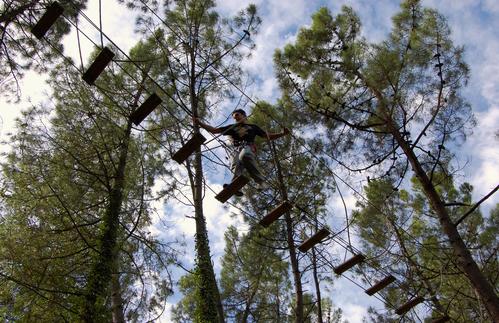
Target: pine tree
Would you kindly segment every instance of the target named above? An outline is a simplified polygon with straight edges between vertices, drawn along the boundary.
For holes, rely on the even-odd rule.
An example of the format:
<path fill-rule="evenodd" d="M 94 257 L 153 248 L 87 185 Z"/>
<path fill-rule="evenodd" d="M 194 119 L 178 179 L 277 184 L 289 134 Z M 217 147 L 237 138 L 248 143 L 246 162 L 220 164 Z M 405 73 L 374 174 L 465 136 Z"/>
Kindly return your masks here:
<path fill-rule="evenodd" d="M 325 205 L 329 192 L 334 192 L 329 173 L 323 164 L 319 163 L 304 151 L 304 145 L 293 137 L 284 137 L 275 142 L 259 142 L 259 158 L 263 173 L 267 174 L 272 189 L 268 192 L 259 192 L 249 186 L 248 190 L 247 199 L 236 200 L 255 217 L 245 217 L 249 224 L 258 227 L 256 219 L 263 217 L 282 201 L 287 200 L 296 205 L 293 210 L 284 214 L 281 221 L 271 227 L 271 231 L 264 234 L 268 247 L 280 249 L 287 249 L 287 255 L 293 279 L 294 291 L 294 299 L 291 305 L 292 319 L 297 322 L 303 322 L 306 314 L 302 280 L 310 274 L 308 268 L 317 268 L 317 257 L 304 257 L 297 249 L 299 241 L 318 228 L 317 224 L 326 220 L 327 214 Z M 302 118 L 286 107 L 284 101 L 282 106 L 276 107 L 264 102 L 258 102 L 253 109 L 249 122 L 256 124 L 270 132 L 275 132 L 277 128 L 288 127 L 293 131 L 298 132 L 307 127 Z M 320 278 L 317 274 L 315 304 L 322 303 L 320 297 Z M 312 141 L 314 146 L 320 146 L 320 139 L 315 137 Z M 329 256 L 326 250 L 319 245 L 322 256 Z M 319 306 L 313 310 L 320 310 Z"/>
<path fill-rule="evenodd" d="M 132 136 L 129 116 L 132 110 L 127 101 L 131 97 L 122 89 L 125 84 L 133 88 L 132 80 L 107 73 L 101 76 L 109 86 L 106 90 L 118 95 L 113 99 L 84 85 L 79 74 L 66 65 L 61 65 L 54 71 L 51 83 L 54 93 L 55 111 L 48 106 L 34 107 L 26 112 L 18 123 L 19 132 L 12 137 L 13 150 L 3 168 L 2 198 L 5 204 L 0 231 L 5 242 L 1 248 L 2 278 L 6 284 L 2 284 L 2 315 L 13 319 L 53 321 L 63 320 L 76 321 L 82 320 L 92 321 L 107 320 L 124 321 L 124 317 L 151 319 L 171 292 L 171 283 L 163 276 L 172 257 L 167 245 L 148 234 L 146 227 L 151 224 L 149 200 L 155 177 L 162 172 L 161 164 L 151 152 L 157 150 L 141 136 Z M 137 280 L 154 288 L 145 287 L 141 294 L 137 294 L 136 286 Z M 27 247 L 19 253 L 20 241 Z"/>
<path fill-rule="evenodd" d="M 235 227 L 229 227 L 225 235 L 226 248 L 222 261 L 221 284 L 222 297 L 227 316 L 232 321 L 242 322 L 263 321 L 277 321 L 285 311 L 288 292 L 290 285 L 287 271 L 289 266 L 282 260 L 282 256 L 274 249 L 265 246 L 265 242 L 262 236 L 266 233 L 254 232 L 240 236 Z"/>
<path fill-rule="evenodd" d="M 19 84 L 20 79 L 28 69 L 33 69 L 39 71 L 46 71 L 53 61 L 60 58 L 56 50 L 45 43 L 38 40 L 31 33 L 31 29 L 38 21 L 52 1 L 38 0 L 4 0 L 0 12 L 0 69 L 1 93 L 9 98 L 18 99 L 21 91 Z M 70 23 L 61 17 L 46 35 L 56 49 L 62 50 L 61 40 L 70 30 Z M 85 8 L 86 0 L 71 1 L 63 0 L 59 2 L 64 9 L 65 16 L 71 19 L 77 19 L 78 10 Z"/>
<path fill-rule="evenodd" d="M 410 168 L 420 183 L 423 191 L 438 219 L 441 231 L 449 239 L 459 267 L 477 291 L 491 318 L 499 317 L 499 301 L 492 286 L 474 260 L 449 212 L 448 201 L 438 193 L 439 181 L 434 175 L 439 172 L 450 176 L 453 170 L 449 167 L 452 156 L 449 150 L 451 143 L 463 140 L 474 123 L 469 104 L 461 97 L 461 89 L 465 85 L 469 72 L 467 65 L 462 60 L 463 48 L 454 46 L 450 38 L 450 31 L 443 16 L 431 9 L 423 8 L 418 0 L 408 0 L 401 3 L 401 11 L 393 19 L 394 26 L 387 40 L 377 44 L 369 44 L 360 37 L 360 20 L 351 9 L 346 7 L 334 18 L 326 8 L 321 9 L 315 14 L 310 28 L 302 28 L 295 44 L 289 44 L 281 51 L 276 52 L 275 58 L 282 87 L 296 105 L 323 118 L 336 151 L 342 151 L 344 157 L 357 156 L 356 160 L 342 164 L 351 170 L 374 170 L 377 176 L 391 177 L 398 186 Z"/>
<path fill-rule="evenodd" d="M 361 208 L 355 215 L 355 223 L 362 238 L 363 252 L 380 266 L 390 271 L 401 280 L 401 285 L 410 290 L 424 290 L 433 306 L 432 318 L 437 318 L 448 314 L 455 322 L 484 322 L 488 320 L 483 317 L 483 311 L 472 287 L 461 272 L 457 269 L 453 254 L 448 241 L 442 239 L 435 214 L 429 206 L 418 182 L 414 178 L 412 191 L 402 190 L 396 193 L 392 193 L 393 184 L 385 180 L 371 181 L 365 189 L 367 201 L 357 203 Z M 487 225 L 479 212 L 475 211 L 472 218 L 461 230 L 461 234 L 489 280 L 496 281 L 491 273 L 497 264 L 491 256 L 497 248 L 497 242 L 492 239 L 482 238 L 491 227 Z M 461 217 L 465 211 L 461 205 L 471 205 L 472 187 L 466 183 L 456 189 L 451 181 L 440 185 L 439 193 L 454 201 L 455 206 L 451 209 L 451 215 L 454 221 Z M 386 290 L 383 294 L 391 304 L 397 304 L 397 299 L 403 298 L 406 292 L 395 286 Z"/>
<path fill-rule="evenodd" d="M 215 1 L 193 0 L 164 1 L 164 18 L 159 25 L 154 22 L 158 20 L 152 12 L 146 12 L 140 17 L 138 26 L 157 47 L 153 52 L 157 54 L 156 59 L 164 61 L 161 70 L 152 70 L 151 74 L 165 91 L 160 91 L 166 100 L 177 106 L 167 113 L 174 115 L 178 122 L 174 128 L 174 135 L 162 133 L 159 137 L 164 145 L 172 154 L 182 146 L 190 135 L 199 134 L 199 128 L 191 125 L 191 118 L 209 115 L 217 103 L 226 98 L 231 98 L 231 84 L 240 84 L 241 70 L 239 65 L 246 52 L 240 44 L 253 45 L 249 35 L 255 32 L 259 22 L 255 6 L 250 6 L 233 19 L 223 19 L 215 12 Z M 198 149 L 182 166 L 183 176 L 178 178 L 175 191 L 170 192 L 173 198 L 178 191 L 188 191 L 192 198 L 188 202 L 193 206 L 196 231 L 195 242 L 196 260 L 195 277 L 197 292 L 194 322 L 224 322 L 224 314 L 211 258 L 207 228 L 203 206 L 204 190 L 204 179 L 201 149 Z M 171 125 L 163 125 L 161 119 L 158 122 L 159 127 L 167 128 Z M 228 42 L 231 35 L 239 39 L 234 42 Z"/>

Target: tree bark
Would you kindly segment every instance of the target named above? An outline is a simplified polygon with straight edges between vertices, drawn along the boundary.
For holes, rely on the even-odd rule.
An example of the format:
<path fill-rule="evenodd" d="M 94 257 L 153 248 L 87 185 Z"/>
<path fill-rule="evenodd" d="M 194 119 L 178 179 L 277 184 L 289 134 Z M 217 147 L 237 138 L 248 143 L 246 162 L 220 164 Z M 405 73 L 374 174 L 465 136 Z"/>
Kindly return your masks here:
<path fill-rule="evenodd" d="M 434 186 L 424 170 L 416 156 L 406 140 L 404 140 L 394 123 L 386 109 L 383 106 L 388 128 L 392 134 L 397 143 L 402 149 L 407 157 L 416 176 L 421 184 L 424 192 L 429 201 L 432 208 L 438 217 L 442 230 L 447 236 L 453 249 L 457 256 L 457 263 L 470 282 L 479 294 L 486 307 L 492 321 L 499 322 L 499 300 L 492 286 L 485 277 L 474 260 L 468 248 L 467 248 L 456 227 L 451 220 L 444 203 L 441 199 Z M 378 93 L 377 97 L 382 99 Z"/>
<path fill-rule="evenodd" d="M 293 223 L 290 212 L 286 212 L 285 215 L 286 230 L 287 242 L 289 250 L 290 259 L 295 288 L 296 305 L 295 318 L 295 323 L 302 323 L 304 320 L 303 291 L 301 279 L 301 273 L 299 267 L 299 263 L 294 242 L 293 233 Z M 279 184 L 280 193 L 284 201 L 288 199 L 287 191 L 282 173 L 282 169 L 279 160 L 277 159 L 275 147 L 273 142 L 269 142 L 276 167 Z"/>
<path fill-rule="evenodd" d="M 123 301 L 121 291 L 121 285 L 119 279 L 119 274 L 117 266 L 115 266 L 115 270 L 112 276 L 111 287 L 111 295 L 112 317 L 112 323 L 125 323 L 124 310 L 123 305 Z"/>
<path fill-rule="evenodd" d="M 224 323 L 224 312 L 212 263 L 211 258 L 207 228 L 206 227 L 206 222 L 203 211 L 203 173 L 201 148 L 198 148 L 195 153 L 194 162 L 194 182 L 193 193 L 195 213 L 196 231 L 195 246 L 196 244 L 197 262 L 200 276 L 200 295 L 199 304 L 203 321 Z M 196 73 L 195 64 L 196 60 L 194 48 L 190 48 L 190 55 L 191 64 L 190 69 L 190 96 L 191 110 L 194 116 L 198 116 L 198 101 L 195 88 L 196 82 Z M 195 125 L 195 133 L 199 134 L 199 127 Z"/>
<path fill-rule="evenodd" d="M 120 148 L 119 158 L 119 162 L 115 177 L 115 181 L 110 192 L 110 201 L 107 209 L 103 217 L 103 232 L 99 242 L 99 247 L 100 253 L 89 275 L 89 281 L 87 285 L 87 289 L 82 316 L 85 322 L 95 322 L 100 304 L 99 299 L 104 296 L 111 280 L 113 263 L 115 260 L 117 251 L 116 246 L 119 222 L 119 217 L 123 199 L 123 191 L 125 180 L 125 172 L 128 153 L 129 142 L 131 134 L 132 121 L 128 120 L 127 128 L 126 128 L 123 141 Z"/>
<path fill-rule="evenodd" d="M 392 135 L 394 139 L 403 151 L 407 158 L 415 175 L 422 186 L 423 190 L 430 203 L 431 207 L 438 217 L 442 230 L 447 236 L 453 249 L 457 256 L 457 262 L 459 267 L 475 289 L 484 303 L 490 317 L 493 322 L 499 322 L 499 299 L 493 287 L 483 274 L 474 260 L 470 252 L 459 233 L 456 226 L 452 221 L 448 213 L 444 203 L 437 192 L 432 182 L 426 173 L 414 152 L 407 141 L 402 136 L 386 105 L 383 95 L 378 89 L 367 82 L 364 76 L 357 71 L 356 75 L 362 79 L 377 99 L 381 109 L 387 129 Z"/>
<path fill-rule="evenodd" d="M 313 275 L 316 292 L 317 304 L 317 311 L 318 323 L 323 323 L 321 298 L 320 283 L 318 278 L 317 267 L 317 262 L 315 248 L 314 246 L 312 249 L 312 257 Z"/>

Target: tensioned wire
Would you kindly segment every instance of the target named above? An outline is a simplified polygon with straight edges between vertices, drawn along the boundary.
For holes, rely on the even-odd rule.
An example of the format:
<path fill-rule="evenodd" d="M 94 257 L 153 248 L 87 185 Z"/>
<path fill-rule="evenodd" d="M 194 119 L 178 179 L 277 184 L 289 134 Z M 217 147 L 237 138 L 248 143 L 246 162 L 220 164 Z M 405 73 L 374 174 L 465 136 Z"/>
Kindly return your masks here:
<path fill-rule="evenodd" d="M 365 198 L 356 190 L 344 180 L 333 172 L 331 171 L 333 175 L 333 177 L 336 181 L 335 177 L 338 177 L 343 183 L 349 187 L 355 192 L 362 197 Z M 154 13 L 154 15 L 160 19 L 162 19 L 156 14 L 155 14 L 153 10 L 152 10 L 146 5 L 150 11 Z M 175 31 L 173 30 L 172 30 L 163 20 L 164 25 L 168 27 L 173 33 Z M 212 66 L 212 68 L 216 70 L 220 75 L 225 76 L 217 70 L 216 69 L 216 68 Z M 257 107 L 258 105 L 253 100 L 246 95 Z M 239 89 L 244 96 L 246 94 L 238 88 L 238 91 Z M 311 152 L 314 157 L 317 158 L 313 152 Z M 353 248 L 350 243 L 348 244 Z M 310 152 L 310 151 L 308 148 L 307 150 Z M 405 231 L 402 227 L 401 229 Z M 381 210 L 377 210 L 380 211 L 382 214 Z M 427 247 L 425 246 L 423 245 L 423 247 Z M 302 143 L 299 141 L 298 141 L 298 142 Z M 416 242 L 418 242 L 417 239 Z M 304 147 L 307 148 L 309 147 Z M 329 170 L 329 165 L 328 168 Z"/>
<path fill-rule="evenodd" d="M 52 47 L 57 51 L 60 56 L 64 57 L 64 59 L 70 63 L 74 68 L 81 72 L 79 68 L 72 62 L 72 60 L 67 58 L 57 47 L 52 45 L 51 43 L 47 41 L 51 47 Z M 103 93 L 106 97 L 108 97 L 112 102 L 118 106 L 121 105 L 113 99 L 112 96 L 107 95 L 108 90 L 102 87 L 98 86 L 97 86 Z M 238 208 L 241 211 L 245 211 L 239 208 Z M 233 206 L 237 208 L 235 205 L 233 205 Z M 87 38 L 89 37 L 85 35 Z"/>
<path fill-rule="evenodd" d="M 178 102 L 165 90 L 141 67 L 133 60 L 122 50 L 101 30 L 99 30 L 99 27 L 93 23 L 93 21 L 80 10 L 79 11 L 86 20 L 95 28 L 101 32 L 99 33 L 103 36 L 117 49 L 128 59 L 127 61 L 132 63 L 139 70 L 151 80 L 153 81 L 153 83 L 175 103 L 179 106 L 189 115 L 191 115 L 191 111 Z M 94 46 L 99 47 L 96 43 L 74 23 L 68 18 L 64 16 L 64 18 L 77 29 L 78 43 L 79 50 L 81 58 L 81 48 L 79 40 L 79 33 L 81 32 Z M 114 60 L 115 64 L 116 64 L 132 79 L 139 84 L 140 82 L 124 68 Z M 179 123 L 183 123 L 174 113 L 170 111 L 167 104 L 165 104 L 166 109 L 172 117 L 176 119 Z M 130 96 L 134 95 L 124 88 Z M 227 148 L 222 141 L 221 146 L 225 146 Z M 103 86 L 101 90 L 105 90 Z M 228 128 L 225 132 L 230 130 Z M 207 145 L 210 142 L 206 142 Z M 212 147 L 207 149 L 213 149 Z M 145 129 L 142 127 L 143 131 Z M 223 133 L 219 135 L 220 137 Z M 148 91 L 144 89 L 146 92 Z M 77 9 L 76 7 L 73 8 Z"/>
<path fill-rule="evenodd" d="M 340 180 L 348 186 L 358 194 L 362 196 L 361 194 L 357 192 L 354 188 L 349 185 L 344 180 L 333 172 L 331 171 L 333 175 L 333 176 L 337 176 Z M 256 103 L 243 92 L 242 93 L 242 94 L 249 98 L 257 107 L 258 105 Z M 114 46 L 119 49 L 119 47 L 115 44 L 106 36 L 107 40 L 108 38 Z M 353 249 L 353 245 L 352 247 L 350 243 L 349 245 L 346 246 L 350 246 L 351 249 Z M 217 70 L 212 66 L 216 71 L 220 73 L 218 70 Z M 312 152 L 311 152 L 314 157 L 317 158 Z M 94 27 L 99 28 L 95 25 L 94 23 Z M 298 142 L 303 145 L 299 140 Z M 294 137 L 296 140 L 298 139 L 294 136 Z M 157 86 L 161 88 L 159 85 Z M 237 89 L 241 91 L 239 88 Z M 220 75 L 224 76 L 223 74 Z M 157 84 L 154 80 L 153 81 Z M 175 100 L 172 101 L 176 102 Z M 76 28 L 78 28 L 77 25 Z M 139 67 L 138 67 L 139 69 L 141 68 Z M 278 120 L 277 123 L 279 123 Z M 75 67 L 77 68 L 76 65 Z M 233 83 L 232 85 L 234 85 Z M 274 121 L 276 121 L 275 119 Z M 121 49 L 120 50 L 121 52 Z M 80 53 L 81 55 L 81 52 Z M 125 55 L 126 57 L 126 54 Z M 114 100 L 113 101 L 114 103 Z M 329 170 L 329 167 L 328 168 Z"/>
<path fill-rule="evenodd" d="M 333 178 L 337 177 L 340 181 L 346 185 L 361 197 L 382 214 L 384 214 L 384 212 L 366 198 L 347 182 L 333 171 L 330 168 L 328 164 L 326 164 L 311 151 L 309 147 L 308 147 L 302 142 L 296 136 L 292 135 L 295 140 L 306 149 L 306 151 L 310 153 L 313 157 L 326 166 L 333 176 Z M 227 81 L 228 81 L 253 103 L 254 103 L 256 107 L 260 107 L 257 103 L 235 84 L 231 82 L 228 78 Z M 427 246 L 421 243 L 402 227 L 398 227 L 407 234 L 414 241 L 422 247 L 427 249 Z M 280 122 L 267 113 L 262 109 L 264 113 L 268 115 L 278 124 L 282 126 Z M 218 71 L 215 67 L 211 67 L 223 77 L 225 76 Z M 351 249 L 355 248 L 349 243 Z M 330 156 L 326 152 L 325 155 Z M 429 251 L 433 254 L 431 250 Z"/>
<path fill-rule="evenodd" d="M 133 60 L 98 27 L 88 16 L 79 9 L 73 5 L 74 9 L 78 11 L 92 26 L 100 32 L 101 38 L 104 37 L 117 49 L 121 52 L 123 56 L 127 58 L 128 61 L 135 65 L 138 70 L 139 70 L 145 75 L 169 98 L 175 103 L 183 109 L 188 115 L 192 115 L 191 111 L 187 109 L 184 105 L 178 102 L 160 85 L 146 72 Z M 70 19 L 66 17 L 65 18 L 91 42 L 97 47 L 99 46 L 74 23 Z M 232 126 L 205 143 L 206 146 L 209 143 L 214 140 L 218 140 L 218 138 L 237 125 L 233 124 Z M 116 64 L 131 78 L 136 82 L 141 83 L 133 77 L 127 70 L 123 68 L 115 61 L 115 65 Z M 174 117 L 179 123 L 183 122 L 173 113 L 166 106 L 166 109 L 172 117 Z M 179 38 L 182 39 L 179 35 L 162 20 L 161 20 L 164 25 L 173 33 Z M 232 49 L 236 46 L 243 41 L 247 34 L 245 33 L 243 37 L 233 46 L 230 48 Z M 231 50 L 228 50 L 216 59 L 215 61 L 220 60 L 224 56 Z M 147 8 L 152 11 L 154 15 L 160 19 L 161 18 L 144 3 Z M 227 149 L 227 147 L 224 142 L 219 143 Z M 212 66 L 213 62 L 208 66 L 201 68 L 206 69 L 211 66 Z M 79 47 L 80 55 L 81 57 L 81 49 L 79 41 L 78 43 Z M 207 149 L 213 149 L 212 147 Z M 134 94 L 128 93 L 132 95 Z"/>
<path fill-rule="evenodd" d="M 333 172 L 331 171 L 336 182 L 335 176 L 336 177 L 337 177 L 346 185 L 352 189 L 352 190 L 365 199 L 363 196 L 344 180 Z M 259 106 L 254 101 L 236 86 L 237 89 L 241 91 L 241 93 L 247 97 L 257 106 Z M 216 70 L 220 75 L 225 76 L 217 70 L 216 69 L 213 65 L 212 68 Z M 148 9 L 152 12 L 160 19 L 162 19 L 157 15 L 155 14 L 153 10 L 150 10 L 149 6 Z M 311 152 L 314 157 L 317 158 L 313 152 Z M 164 25 L 168 27 L 168 26 L 163 20 Z M 169 29 L 173 32 L 174 32 L 171 28 Z M 381 213 L 383 213 L 382 211 L 378 209 Z M 401 229 L 404 231 L 405 231 L 402 227 Z M 348 244 L 352 247 L 350 243 Z M 423 247 L 426 247 L 424 244 Z M 341 165 L 344 166 L 345 168 L 345 165 Z M 417 239 L 416 242 L 418 243 Z M 232 85 L 234 85 L 233 82 Z M 298 141 L 298 142 L 302 143 L 299 141 Z M 328 168 L 329 170 L 329 165 Z"/>
<path fill-rule="evenodd" d="M 173 99 L 166 90 L 163 89 L 153 78 L 149 76 L 147 72 L 143 70 L 140 66 L 125 53 L 103 32 L 99 28 L 93 21 L 80 10 L 79 11 L 86 20 L 95 28 L 100 31 L 101 36 L 102 35 L 116 48 L 128 59 L 128 61 L 133 63 L 137 68 L 139 70 L 151 80 L 153 81 L 155 85 L 159 88 L 171 99 L 176 103 L 182 107 L 184 111 L 185 111 L 190 115 L 190 111 Z M 69 19 L 70 18 L 65 17 L 70 23 L 90 41 L 97 47 L 99 46 L 85 33 L 75 24 Z M 115 62 L 128 76 L 136 82 L 140 83 L 138 80 L 119 64 Z M 181 122 L 175 114 L 171 112 L 167 105 L 166 109 L 172 117 L 173 116 L 177 121 Z M 227 147 L 224 142 L 221 142 L 221 146 Z M 125 88 L 125 90 L 132 96 L 134 95 Z M 222 135 L 223 133 L 212 139 L 212 140 L 216 139 Z M 81 48 L 79 45 L 80 57 L 81 55 Z M 207 147 L 210 150 L 215 148 Z M 206 145 L 211 141 L 209 141 L 204 144 Z M 229 130 L 228 128 L 225 132 Z M 105 90 L 104 88 L 101 89 Z"/>
<path fill-rule="evenodd" d="M 155 85 L 158 88 L 169 98 L 176 104 L 182 108 L 187 114 L 187 115 L 192 116 L 192 112 L 188 109 L 182 104 L 178 102 L 153 78 L 137 64 L 135 60 L 133 60 L 115 43 L 86 15 L 82 11 L 75 7 L 74 8 L 96 29 L 112 44 L 114 48 L 118 49 L 123 56 L 127 58 L 127 61 L 132 63 L 139 70 L 151 80 Z M 217 139 L 231 129 L 237 125 L 233 124 L 232 126 L 205 143 L 205 146 L 212 141 Z M 134 77 L 118 64 L 117 64 L 116 59 L 114 62 L 130 77 L 136 82 L 139 83 Z M 97 47 L 99 46 L 87 35 L 80 30 L 82 34 Z M 167 111 L 178 121 L 181 122 L 175 114 L 173 114 L 167 107 Z M 65 17 L 75 28 L 79 28 L 71 20 Z M 216 60 L 219 60 L 229 52 L 228 50 L 227 52 L 218 57 Z M 242 42 L 246 36 L 246 34 L 236 43 L 238 44 Z M 174 32 L 175 31 L 165 24 L 170 31 Z M 206 69 L 211 66 L 206 66 L 201 68 Z M 227 148 L 224 143 L 220 143 L 223 145 Z M 176 32 L 175 35 L 179 35 Z"/>

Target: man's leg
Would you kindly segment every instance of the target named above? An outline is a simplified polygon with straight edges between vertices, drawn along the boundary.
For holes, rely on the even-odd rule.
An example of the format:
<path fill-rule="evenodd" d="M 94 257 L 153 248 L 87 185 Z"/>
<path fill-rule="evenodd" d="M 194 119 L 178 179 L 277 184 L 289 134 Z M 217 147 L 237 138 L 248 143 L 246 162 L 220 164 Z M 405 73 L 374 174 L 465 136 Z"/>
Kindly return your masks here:
<path fill-rule="evenodd" d="M 239 155 L 239 160 L 241 160 L 244 166 L 250 175 L 255 181 L 256 182 L 260 184 L 264 182 L 265 178 L 258 168 L 256 161 L 255 155 L 249 146 L 246 146 L 241 152 Z"/>
<path fill-rule="evenodd" d="M 232 153 L 232 155 L 231 170 L 233 174 L 233 178 L 232 181 L 239 176 L 243 174 L 244 167 L 242 159 L 244 148 L 236 147 Z"/>
<path fill-rule="evenodd" d="M 232 157 L 231 170 L 233 173 L 233 177 L 231 181 L 234 181 L 238 176 L 242 175 L 244 168 L 244 166 L 241 159 L 240 158 L 240 152 L 244 149 L 239 148 L 235 148 L 232 153 Z M 243 194 L 241 191 L 237 191 L 234 195 L 239 196 L 243 196 Z M 229 185 L 225 184 L 223 185 L 224 189 Z"/>

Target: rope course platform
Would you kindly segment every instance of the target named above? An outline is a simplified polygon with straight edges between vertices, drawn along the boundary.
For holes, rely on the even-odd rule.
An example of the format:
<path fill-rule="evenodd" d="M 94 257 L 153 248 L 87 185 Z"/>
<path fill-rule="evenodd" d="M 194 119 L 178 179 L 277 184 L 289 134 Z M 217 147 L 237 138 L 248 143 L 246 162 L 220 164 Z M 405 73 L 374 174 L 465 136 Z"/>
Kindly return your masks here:
<path fill-rule="evenodd" d="M 64 11 L 63 7 L 57 2 L 54 2 L 47 7 L 45 12 L 37 23 L 32 27 L 31 31 L 36 38 L 42 39 L 47 33 Z M 102 47 L 101 51 L 87 70 L 83 73 L 82 78 L 88 85 L 95 85 L 95 82 L 99 76 L 112 61 L 115 54 L 107 47 Z M 135 125 L 139 125 L 156 107 L 162 103 L 161 99 L 156 93 L 152 93 L 130 116 L 131 120 Z M 176 153 L 172 155 L 172 159 L 181 164 L 206 141 L 206 138 L 199 133 L 195 133 Z M 219 201 L 224 203 L 250 181 L 246 176 L 239 176 L 214 197 Z M 286 200 L 280 204 L 260 220 L 259 224 L 267 228 L 284 214 L 293 208 L 293 204 Z M 314 246 L 322 241 L 331 234 L 328 229 L 322 228 L 298 247 L 301 252 L 306 252 Z M 353 257 L 333 269 L 336 274 L 340 275 L 349 269 L 365 260 L 365 256 L 361 254 L 355 254 Z M 371 296 L 397 280 L 393 275 L 388 275 L 364 291 Z M 398 315 L 403 315 L 419 304 L 426 300 L 420 296 L 416 296 L 395 310 Z M 434 318 L 433 323 L 440 323 L 449 321 L 451 319 L 446 315 L 435 319 Z"/>

